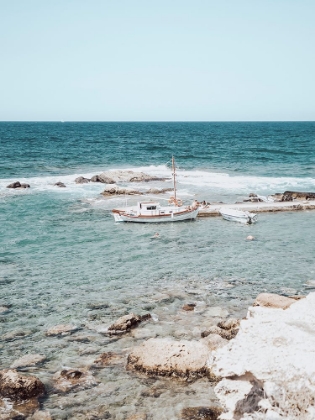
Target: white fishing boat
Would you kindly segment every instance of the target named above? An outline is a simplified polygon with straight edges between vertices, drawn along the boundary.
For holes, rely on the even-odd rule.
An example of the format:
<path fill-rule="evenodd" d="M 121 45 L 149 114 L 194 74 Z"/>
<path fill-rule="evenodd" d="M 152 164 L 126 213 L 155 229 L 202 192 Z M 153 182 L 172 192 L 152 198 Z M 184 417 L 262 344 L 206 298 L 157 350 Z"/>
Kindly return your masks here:
<path fill-rule="evenodd" d="M 112 213 L 116 222 L 125 222 L 148 223 L 173 222 L 196 219 L 198 212 L 198 204 L 196 200 L 191 204 L 193 205 L 184 206 L 182 200 L 177 199 L 176 186 L 176 171 L 174 159 L 172 158 L 173 179 L 174 189 L 174 196 L 169 198 L 167 206 L 162 206 L 158 201 L 144 201 L 138 202 L 136 206 L 132 206 L 119 209 L 113 209 Z"/>
<path fill-rule="evenodd" d="M 252 224 L 256 222 L 257 220 L 257 214 L 251 213 L 247 211 L 243 211 L 229 208 L 223 209 L 221 207 L 220 212 L 221 216 L 222 215 L 225 220 L 238 222 L 246 224 Z"/>

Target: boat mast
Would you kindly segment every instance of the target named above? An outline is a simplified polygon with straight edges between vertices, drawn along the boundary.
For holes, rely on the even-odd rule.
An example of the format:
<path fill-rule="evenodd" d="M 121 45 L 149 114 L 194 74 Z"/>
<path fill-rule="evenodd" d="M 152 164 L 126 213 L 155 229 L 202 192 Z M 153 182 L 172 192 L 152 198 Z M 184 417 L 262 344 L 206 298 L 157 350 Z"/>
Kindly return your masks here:
<path fill-rule="evenodd" d="M 174 194 L 175 205 L 177 205 L 176 188 L 176 172 L 174 156 L 172 156 L 172 164 L 173 178 Z"/>

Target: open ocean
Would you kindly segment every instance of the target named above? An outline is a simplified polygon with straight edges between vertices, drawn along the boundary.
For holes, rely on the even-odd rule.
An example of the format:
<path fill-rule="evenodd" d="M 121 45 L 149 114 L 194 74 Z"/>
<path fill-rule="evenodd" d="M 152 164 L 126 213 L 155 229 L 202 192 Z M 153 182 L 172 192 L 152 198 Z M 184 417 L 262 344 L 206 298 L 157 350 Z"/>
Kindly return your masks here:
<path fill-rule="evenodd" d="M 0 306 L 7 306 L 9 310 L 0 315 L 0 368 L 7 368 L 18 358 L 28 353 L 40 353 L 47 357 L 46 364 L 32 370 L 52 391 L 52 375 L 64 366 L 81 367 L 89 365 L 100 354 L 106 351 L 127 352 L 148 337 L 164 336 L 197 340 L 210 318 L 224 315 L 243 316 L 257 294 L 264 291 L 287 295 L 308 293 L 304 283 L 315 278 L 315 211 L 258 214 L 258 223 L 250 226 L 227 222 L 218 217 L 201 218 L 194 222 L 152 225 L 114 223 L 110 210 L 125 203 L 125 198 L 104 199 L 100 194 L 105 184 L 95 183 L 76 185 L 74 179 L 78 176 L 90 177 L 110 169 L 131 169 L 162 177 L 171 176 L 170 161 L 173 154 L 178 168 L 178 195 L 185 200 L 232 203 L 243 200 L 252 192 L 264 195 L 290 190 L 315 192 L 315 122 L 211 123 L 23 123 L 0 122 Z M 42 405 L 57 419 L 111 418 L 124 419 L 135 413 L 148 413 L 148 419 L 177 419 L 183 407 L 207 405 L 215 400 L 212 389 L 206 380 L 184 384 L 156 378 L 150 379 L 126 372 L 122 364 L 99 370 L 94 374 L 101 383 L 97 387 L 64 395 L 51 392 Z M 135 329 L 132 333 L 119 339 L 110 338 L 97 332 L 98 327 L 112 323 L 120 316 L 132 312 L 141 314 L 149 312 L 154 314 L 155 321 Z M 75 340 L 75 336 L 60 338 L 45 337 L 46 330 L 55 325 L 70 323 L 81 327 L 80 335 L 86 335 L 86 341 Z M 18 180 L 32 185 L 28 190 L 7 189 L 6 185 Z M 186 302 L 195 302 L 200 310 L 183 314 L 180 307 Z M 163 391 L 158 398 L 150 397 L 145 391 L 154 385 Z M 155 187 L 170 187 L 171 181 L 148 183 Z M 53 186 L 56 181 L 65 182 L 66 189 Z M 245 241 L 248 234 L 255 236 L 256 241 Z M 92 410 L 99 410 L 100 414 L 90 417 Z M 150 238 L 159 231 L 160 239 Z M 150 187 L 133 183 L 132 187 Z"/>

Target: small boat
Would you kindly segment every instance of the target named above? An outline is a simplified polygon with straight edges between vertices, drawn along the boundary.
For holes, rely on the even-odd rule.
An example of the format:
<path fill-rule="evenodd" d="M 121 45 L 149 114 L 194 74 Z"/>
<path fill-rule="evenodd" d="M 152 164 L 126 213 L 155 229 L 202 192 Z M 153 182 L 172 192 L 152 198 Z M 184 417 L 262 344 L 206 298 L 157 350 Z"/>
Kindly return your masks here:
<path fill-rule="evenodd" d="M 238 222 L 246 224 L 252 224 L 256 222 L 257 220 L 257 214 L 251 213 L 247 211 L 243 211 L 229 208 L 225 209 L 220 209 L 220 213 L 223 217 L 225 220 Z"/>
<path fill-rule="evenodd" d="M 184 206 L 182 200 L 177 199 L 176 188 L 176 173 L 174 157 L 172 157 L 173 180 L 174 190 L 174 196 L 168 200 L 169 204 L 168 206 L 161 206 L 159 202 L 151 201 L 146 201 L 138 202 L 136 206 L 127 207 L 120 209 L 113 209 L 112 213 L 116 222 L 125 222 L 148 223 L 173 222 L 196 219 L 199 210 L 199 206 L 196 200 L 190 206 Z"/>

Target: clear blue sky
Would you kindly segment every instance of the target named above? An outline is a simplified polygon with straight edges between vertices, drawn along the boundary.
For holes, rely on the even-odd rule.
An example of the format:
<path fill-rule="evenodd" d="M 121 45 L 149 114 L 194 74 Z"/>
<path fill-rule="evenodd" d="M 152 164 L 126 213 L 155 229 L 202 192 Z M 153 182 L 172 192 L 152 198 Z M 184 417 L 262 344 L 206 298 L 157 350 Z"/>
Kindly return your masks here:
<path fill-rule="evenodd" d="M 86 0 L 0 0 L 0 120 L 41 121 L 65 120 L 78 121 L 206 121 L 271 120 L 315 120 L 315 0 Z"/>

